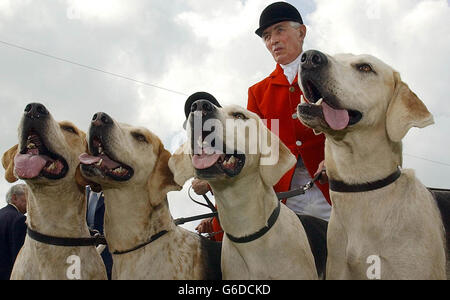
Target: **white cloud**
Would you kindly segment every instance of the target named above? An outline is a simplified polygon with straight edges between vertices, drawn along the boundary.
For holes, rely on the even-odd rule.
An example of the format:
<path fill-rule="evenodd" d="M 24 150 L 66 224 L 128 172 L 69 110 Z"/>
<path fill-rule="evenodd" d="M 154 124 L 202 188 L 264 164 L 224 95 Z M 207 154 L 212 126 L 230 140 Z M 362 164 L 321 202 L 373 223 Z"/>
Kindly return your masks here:
<path fill-rule="evenodd" d="M 10 18 L 19 13 L 21 8 L 24 6 L 29 4 L 31 0 L 0 0 L 0 14 L 4 17 Z"/>
<path fill-rule="evenodd" d="M 244 36 L 248 37 L 249 33 L 253 32 L 258 20 L 260 12 L 270 1 L 250 0 L 245 2 L 237 1 L 225 1 L 217 2 L 209 1 L 210 7 L 204 7 L 205 1 L 199 5 L 199 1 L 189 1 L 193 10 L 184 12 L 178 15 L 175 21 L 190 26 L 197 37 L 206 39 L 208 43 L 212 48 L 218 49 L 225 47 L 235 39 Z"/>
<path fill-rule="evenodd" d="M 130 14 L 133 10 L 132 9 L 133 5 L 130 1 L 114 0 L 67 0 L 68 6 L 66 12 L 67 17 L 71 19 L 87 21 L 91 20 L 95 21 L 108 22 L 120 22 L 131 16 Z"/>

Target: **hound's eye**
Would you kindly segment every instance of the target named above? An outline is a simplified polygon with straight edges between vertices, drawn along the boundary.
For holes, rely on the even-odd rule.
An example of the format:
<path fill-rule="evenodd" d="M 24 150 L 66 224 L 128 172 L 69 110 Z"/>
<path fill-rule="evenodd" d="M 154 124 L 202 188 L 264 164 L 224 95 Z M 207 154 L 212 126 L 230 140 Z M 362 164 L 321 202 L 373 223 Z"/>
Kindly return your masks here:
<path fill-rule="evenodd" d="M 234 112 L 233 114 L 232 112 L 232 116 L 236 119 L 240 119 L 245 120 L 249 119 L 242 113 L 238 112 Z"/>
<path fill-rule="evenodd" d="M 66 126 L 61 126 L 61 129 L 74 134 L 77 134 L 76 130 L 72 127 L 70 126 L 64 125 Z"/>
<path fill-rule="evenodd" d="M 144 142 L 147 143 L 147 140 L 145 136 L 139 133 L 135 133 L 137 132 L 133 133 L 132 134 L 132 135 L 136 140 L 140 142 Z"/>
<path fill-rule="evenodd" d="M 375 72 L 374 71 L 370 64 L 362 63 L 364 64 L 358 64 L 356 67 L 359 71 L 367 73 L 371 72 Z"/>

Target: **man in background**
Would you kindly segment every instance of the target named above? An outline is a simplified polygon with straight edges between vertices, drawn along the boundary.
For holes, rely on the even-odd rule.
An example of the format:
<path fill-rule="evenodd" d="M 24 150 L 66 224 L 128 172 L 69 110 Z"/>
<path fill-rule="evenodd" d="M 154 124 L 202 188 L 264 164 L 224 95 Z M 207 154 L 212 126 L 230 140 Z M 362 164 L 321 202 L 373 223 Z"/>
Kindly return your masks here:
<path fill-rule="evenodd" d="M 261 38 L 266 48 L 272 56 L 276 64 L 275 70 L 266 78 L 250 87 L 248 91 L 248 98 L 247 109 L 259 115 L 261 119 L 272 120 L 279 120 L 279 130 L 277 134 L 282 142 L 286 145 L 297 159 L 297 165 L 285 174 L 281 180 L 274 186 L 275 192 L 284 192 L 302 187 L 314 177 L 321 170 L 324 159 L 324 146 L 325 138 L 323 134 L 315 135 L 311 129 L 306 127 L 293 117 L 302 95 L 298 82 L 298 72 L 303 50 L 303 44 L 307 31 L 299 11 L 293 6 L 286 2 L 275 2 L 266 7 L 261 14 L 258 28 L 255 33 Z M 284 203 L 296 213 L 314 216 L 328 221 L 331 211 L 328 183 L 323 184 L 316 182 L 312 189 L 301 195 L 289 198 Z M 267 122 L 270 130 L 272 122 Z"/>
<path fill-rule="evenodd" d="M 7 204 L 4 208 L 0 209 L 0 280 L 9 280 L 14 264 L 16 258 L 19 251 L 23 245 L 27 228 L 25 214 L 27 210 L 27 202 L 28 192 L 26 184 L 17 184 L 10 188 L 6 195 L 6 200 Z"/>

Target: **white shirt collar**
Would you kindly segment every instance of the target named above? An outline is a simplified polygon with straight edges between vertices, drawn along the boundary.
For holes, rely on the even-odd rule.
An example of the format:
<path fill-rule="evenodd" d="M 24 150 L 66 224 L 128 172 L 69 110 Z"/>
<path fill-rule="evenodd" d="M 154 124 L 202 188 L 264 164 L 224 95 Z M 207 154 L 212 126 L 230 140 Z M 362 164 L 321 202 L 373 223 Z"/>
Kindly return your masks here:
<path fill-rule="evenodd" d="M 286 65 L 284 65 L 280 64 L 280 65 L 284 71 L 284 74 L 291 85 L 294 80 L 298 72 L 299 67 L 301 58 L 300 59 L 301 55 L 299 55 L 295 60 L 290 63 Z"/>

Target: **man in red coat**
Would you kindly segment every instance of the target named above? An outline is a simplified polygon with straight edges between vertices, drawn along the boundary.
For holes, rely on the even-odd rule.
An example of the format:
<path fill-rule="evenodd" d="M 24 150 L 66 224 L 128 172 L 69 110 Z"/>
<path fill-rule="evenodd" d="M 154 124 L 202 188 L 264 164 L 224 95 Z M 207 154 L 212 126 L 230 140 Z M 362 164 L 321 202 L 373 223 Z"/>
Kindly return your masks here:
<path fill-rule="evenodd" d="M 262 38 L 267 48 L 277 64 L 275 69 L 268 77 L 249 88 L 247 109 L 257 114 L 263 119 L 268 119 L 267 125 L 271 130 L 271 120 L 275 119 L 279 120 L 279 129 L 277 133 L 282 141 L 298 159 L 297 166 L 291 169 L 274 187 L 276 192 L 283 192 L 300 186 L 311 180 L 319 169 L 319 165 L 324 159 L 324 135 L 315 135 L 312 130 L 302 125 L 294 116 L 302 94 L 298 84 L 298 68 L 300 63 L 304 39 L 306 35 L 306 28 L 298 11 L 295 7 L 285 2 L 276 2 L 266 7 L 263 11 L 260 18 L 260 26 L 255 33 Z M 287 199 L 286 205 L 297 213 L 311 215 L 328 220 L 331 212 L 328 185 L 316 182 L 314 188 L 303 195 Z"/>
<path fill-rule="evenodd" d="M 285 2 L 276 2 L 265 8 L 260 16 L 260 26 L 255 33 L 262 38 L 267 48 L 277 64 L 275 69 L 268 77 L 249 88 L 247 109 L 257 114 L 263 119 L 268 120 L 267 125 L 271 130 L 271 120 L 278 120 L 280 129 L 276 133 L 282 141 L 298 159 L 297 165 L 287 172 L 278 183 L 274 186 L 275 192 L 283 192 L 297 188 L 307 183 L 322 168 L 318 167 L 324 159 L 324 146 L 325 138 L 323 134 L 317 135 L 310 129 L 302 125 L 298 120 L 293 118 L 302 93 L 298 85 L 297 76 L 306 30 L 299 12 L 296 8 Z M 290 198 L 283 202 L 297 214 L 306 214 L 328 220 L 331 210 L 328 184 L 321 184 L 317 181 L 313 188 L 302 195 Z M 217 217 L 202 221 L 196 229 L 199 233 L 216 232 L 221 230 Z M 207 183 L 200 180 L 193 180 L 193 189 L 198 194 L 206 194 L 209 190 Z"/>

